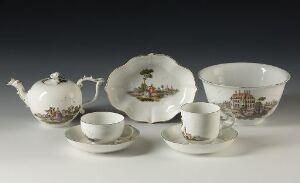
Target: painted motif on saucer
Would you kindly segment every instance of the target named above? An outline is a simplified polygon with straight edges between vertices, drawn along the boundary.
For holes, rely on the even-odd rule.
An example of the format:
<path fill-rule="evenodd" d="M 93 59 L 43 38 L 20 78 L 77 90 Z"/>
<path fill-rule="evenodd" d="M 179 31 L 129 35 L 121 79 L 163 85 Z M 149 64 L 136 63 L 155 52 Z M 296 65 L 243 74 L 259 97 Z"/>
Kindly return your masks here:
<path fill-rule="evenodd" d="M 194 141 L 190 141 L 184 138 L 184 137 L 181 132 L 181 126 L 182 125 L 178 124 L 167 128 L 162 131 L 161 136 L 168 146 L 176 151 L 189 154 L 205 154 L 214 153 L 224 149 L 225 148 L 231 145 L 237 137 L 238 136 L 238 132 L 234 129 L 233 128 L 229 128 L 222 130 L 221 131 L 218 137 L 214 140 L 208 143 L 203 143 Z"/>

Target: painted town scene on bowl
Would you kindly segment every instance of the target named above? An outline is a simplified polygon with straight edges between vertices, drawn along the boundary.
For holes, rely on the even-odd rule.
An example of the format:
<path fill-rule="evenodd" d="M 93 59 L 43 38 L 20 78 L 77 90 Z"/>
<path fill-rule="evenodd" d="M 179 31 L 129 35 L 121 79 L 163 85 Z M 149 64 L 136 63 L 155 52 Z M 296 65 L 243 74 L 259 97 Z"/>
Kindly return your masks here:
<path fill-rule="evenodd" d="M 132 90 L 127 92 L 129 93 L 128 94 L 134 97 L 143 102 L 157 102 L 161 100 L 162 98 L 176 94 L 179 90 L 175 88 L 173 88 L 173 86 L 169 84 L 165 84 L 155 85 L 151 83 L 150 82 L 151 78 L 153 78 L 154 73 L 154 69 L 144 69 L 139 72 L 142 79 L 141 84 Z"/>
<path fill-rule="evenodd" d="M 34 115 L 40 119 L 42 121 L 48 123 L 53 123 L 57 124 L 67 122 L 73 119 L 78 113 L 80 109 L 80 106 L 74 106 L 72 105 L 66 109 L 61 110 L 57 107 L 50 107 L 49 109 L 45 110 L 45 114 L 35 113 Z"/>
<path fill-rule="evenodd" d="M 222 103 L 218 104 L 221 108 L 222 111 L 226 114 L 233 115 L 238 119 L 251 120 L 262 117 L 268 114 L 268 112 L 272 110 L 278 103 L 279 102 L 275 100 L 269 101 L 267 101 L 266 97 L 260 97 L 256 99 L 251 93 L 250 90 L 246 90 L 242 91 L 238 90 L 233 94 L 232 95 L 229 100 Z"/>

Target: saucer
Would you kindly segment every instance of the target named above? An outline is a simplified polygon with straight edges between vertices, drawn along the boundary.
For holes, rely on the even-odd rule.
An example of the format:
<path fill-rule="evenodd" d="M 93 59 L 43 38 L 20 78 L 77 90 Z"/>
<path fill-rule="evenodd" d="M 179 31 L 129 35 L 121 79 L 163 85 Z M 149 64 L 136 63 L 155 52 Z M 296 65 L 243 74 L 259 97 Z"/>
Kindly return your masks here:
<path fill-rule="evenodd" d="M 82 133 L 80 125 L 79 125 L 72 127 L 65 132 L 65 136 L 70 144 L 79 149 L 85 151 L 93 153 L 106 153 L 118 151 L 126 148 L 130 146 L 136 139 L 139 136 L 140 132 L 135 128 L 130 125 L 125 125 L 124 130 L 120 138 L 110 143 L 97 143 L 90 140 Z"/>
<path fill-rule="evenodd" d="M 180 152 L 190 154 L 205 154 L 214 153 L 223 149 L 227 147 L 232 144 L 238 135 L 238 133 L 235 129 L 231 128 L 228 128 L 220 131 L 220 133 L 218 137 L 209 143 L 200 143 L 202 142 L 196 143 L 194 140 L 192 143 L 184 138 L 181 132 L 181 124 L 177 124 L 167 128 L 162 131 L 161 135 L 164 140 L 168 146 L 169 146 L 173 149 Z"/>

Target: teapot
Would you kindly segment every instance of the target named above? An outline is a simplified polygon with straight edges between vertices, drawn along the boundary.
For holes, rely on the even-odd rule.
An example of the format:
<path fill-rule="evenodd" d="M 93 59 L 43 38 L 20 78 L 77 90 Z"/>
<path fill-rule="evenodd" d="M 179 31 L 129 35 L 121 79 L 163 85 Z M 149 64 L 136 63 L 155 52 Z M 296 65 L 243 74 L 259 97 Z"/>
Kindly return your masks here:
<path fill-rule="evenodd" d="M 74 118 L 80 113 L 83 115 L 84 111 L 83 107 L 89 104 L 94 102 L 98 97 L 98 93 L 100 84 L 104 82 L 104 78 L 99 78 L 87 77 L 85 76 L 81 78 L 75 83 L 73 81 L 65 79 L 59 72 L 56 72 L 51 74 L 49 78 L 46 78 L 38 81 L 26 92 L 24 87 L 21 81 L 12 78 L 7 84 L 15 87 L 19 96 L 30 109 L 35 118 L 39 121 L 49 126 L 57 127 L 61 127 L 69 125 Z M 84 81 L 90 81 L 95 82 L 96 88 L 95 94 L 92 100 L 82 103 L 82 94 L 81 89 Z"/>

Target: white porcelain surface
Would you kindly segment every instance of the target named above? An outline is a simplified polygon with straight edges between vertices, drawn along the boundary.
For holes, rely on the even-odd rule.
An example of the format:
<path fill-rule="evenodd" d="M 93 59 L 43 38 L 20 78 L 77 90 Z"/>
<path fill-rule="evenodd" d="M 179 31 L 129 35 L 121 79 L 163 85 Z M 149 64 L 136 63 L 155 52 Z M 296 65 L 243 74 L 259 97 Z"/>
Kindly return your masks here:
<path fill-rule="evenodd" d="M 110 75 L 105 88 L 109 99 L 112 105 L 116 108 L 124 112 L 131 118 L 137 121 L 143 121 L 152 123 L 162 121 L 166 121 L 170 119 L 180 112 L 180 106 L 186 103 L 193 102 L 196 90 L 197 90 L 192 72 L 185 68 L 178 65 L 173 59 L 168 56 L 160 54 L 150 54 L 145 56 L 138 56 L 131 59 L 124 65 L 113 71 Z"/>
<path fill-rule="evenodd" d="M 94 113 L 89 113 L 82 116 L 80 120 L 81 128 L 84 135 L 90 139 L 92 139 L 98 142 L 104 143 L 111 142 L 116 140 L 122 135 L 124 128 L 125 123 L 124 122 L 124 116 L 121 115 L 116 113 L 110 112 L 92 112 Z"/>
<path fill-rule="evenodd" d="M 181 129 L 181 124 L 176 124 L 178 125 L 174 125 L 167 128 L 162 131 L 161 136 L 168 146 L 175 150 L 183 153 L 192 154 L 205 154 L 214 153 L 224 149 L 225 148 L 232 144 L 237 137 L 238 133 L 235 129 L 231 128 L 223 129 L 219 135 L 218 138 L 213 141 L 209 143 L 204 144 L 202 143 L 197 143 L 193 141 L 192 140 L 192 144 L 191 141 L 187 140 L 182 136 Z"/>
<path fill-rule="evenodd" d="M 139 131 L 135 128 L 129 125 L 125 125 L 123 132 L 120 138 L 113 142 L 104 144 L 94 142 L 85 137 L 81 130 L 81 128 L 78 124 L 78 126 L 71 127 L 70 129 L 66 130 L 65 135 L 69 143 L 75 147 L 81 150 L 93 153 L 106 153 L 118 151 L 126 148 L 130 146 L 136 139 L 139 135 Z"/>
<path fill-rule="evenodd" d="M 141 132 L 141 136 L 128 149 L 110 154 L 91 154 L 77 149 L 70 144 L 64 136 L 65 129 L 53 129 L 36 127 L 30 115 L 19 111 L 17 115 L 12 115 L 7 109 L 15 110 L 14 106 L 2 104 L 0 112 L 2 120 L 0 124 L 1 150 L 0 183 L 7 183 L 27 183 L 80 183 L 84 182 L 91 183 L 121 183 L 128 179 L 132 183 L 159 183 L 163 181 L 167 183 L 203 183 L 299 183 L 300 148 L 299 144 L 300 130 L 298 112 L 300 97 L 294 99 L 295 95 L 287 95 L 286 99 L 281 102 L 280 111 L 276 112 L 262 125 L 257 128 L 245 126 L 238 126 L 239 135 L 232 145 L 215 154 L 203 155 L 189 155 L 175 152 L 167 146 L 160 136 L 161 131 L 175 123 L 161 123 L 153 125 L 144 123 L 138 123 L 126 118 L 126 124 L 131 124 Z"/>
<path fill-rule="evenodd" d="M 182 125 L 181 130 L 186 139 L 191 140 L 205 141 L 206 142 L 215 139 L 218 135 L 221 128 L 226 128 L 230 127 L 234 124 L 234 120 L 230 121 L 230 125 L 225 125 L 225 121 L 221 120 L 221 116 L 220 107 L 214 104 L 202 102 L 196 102 L 194 103 L 190 103 L 186 104 L 181 107 L 181 113 Z"/>
<path fill-rule="evenodd" d="M 226 113 L 236 116 L 238 124 L 252 125 L 260 123 L 265 118 L 272 114 L 275 110 L 280 100 L 286 83 L 291 78 L 288 72 L 277 67 L 265 64 L 251 63 L 227 63 L 212 66 L 202 69 L 199 73 L 199 77 L 202 81 L 208 101 L 219 105 L 224 113 Z"/>
<path fill-rule="evenodd" d="M 50 77 L 38 81 L 26 92 L 22 82 L 18 80 L 13 79 L 7 84 L 16 88 L 20 97 L 30 109 L 35 118 L 44 124 L 55 127 L 59 127 L 68 125 L 77 115 L 80 112 L 84 112 L 82 107 L 87 104 L 94 102 L 98 96 L 98 86 L 105 81 L 101 78 L 95 79 L 91 77 L 84 77 L 79 79 L 77 83 L 75 83 L 72 81 L 65 79 L 57 72 L 50 75 Z M 96 83 L 96 90 L 94 98 L 90 101 L 82 104 L 82 96 L 81 89 L 83 81 L 92 81 Z"/>

